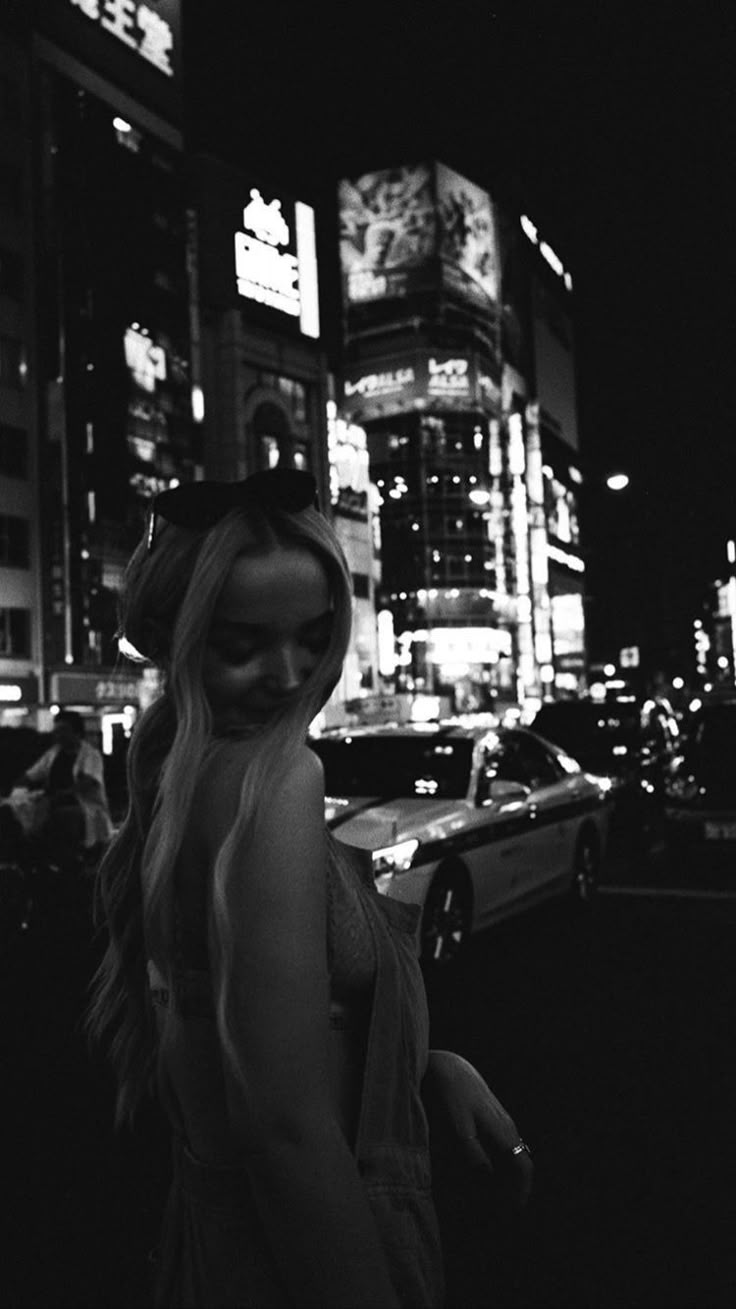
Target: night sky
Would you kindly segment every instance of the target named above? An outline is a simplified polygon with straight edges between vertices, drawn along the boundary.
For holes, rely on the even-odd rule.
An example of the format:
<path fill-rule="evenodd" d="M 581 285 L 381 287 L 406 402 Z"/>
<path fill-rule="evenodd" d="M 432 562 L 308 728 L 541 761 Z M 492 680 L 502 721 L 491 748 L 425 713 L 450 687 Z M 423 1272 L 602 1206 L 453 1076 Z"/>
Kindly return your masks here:
<path fill-rule="evenodd" d="M 189 61 L 187 129 L 191 145 L 211 146 L 319 206 L 322 225 L 323 320 L 334 303 L 334 321 L 325 323 L 327 349 L 337 350 L 339 322 L 335 192 L 339 176 L 437 157 L 500 198 L 513 193 L 573 274 L 582 460 L 590 476 L 585 535 L 590 654 L 611 655 L 623 645 L 640 644 L 646 665 L 679 672 L 710 580 L 726 572 L 725 540 L 736 535 L 736 420 L 733 385 L 734 224 L 731 191 L 736 142 L 736 8 L 726 3 L 553 3 L 406 3 L 371 5 L 285 3 L 281 0 L 217 5 L 185 1 L 185 58 Z M 601 489 L 606 472 L 627 470 L 633 485 L 618 497 Z"/>

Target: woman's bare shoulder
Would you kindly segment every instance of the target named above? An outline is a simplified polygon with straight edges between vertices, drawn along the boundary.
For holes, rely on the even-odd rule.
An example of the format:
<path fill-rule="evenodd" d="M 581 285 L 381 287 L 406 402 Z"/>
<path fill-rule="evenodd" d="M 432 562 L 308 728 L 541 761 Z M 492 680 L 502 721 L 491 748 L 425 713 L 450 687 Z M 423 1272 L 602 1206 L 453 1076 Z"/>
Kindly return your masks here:
<path fill-rule="evenodd" d="M 250 765 L 258 761 L 259 747 L 258 739 L 231 737 L 219 742 L 206 758 L 199 775 L 193 809 L 196 821 L 210 831 L 221 832 L 229 830 L 237 814 L 243 780 Z M 270 785 L 259 801 L 261 812 L 269 808 L 272 800 L 282 808 L 285 797 L 291 797 L 293 803 L 302 803 L 312 797 L 315 801 L 323 796 L 324 776 L 321 762 L 313 750 L 304 744 L 285 754 L 279 759 L 278 770 L 270 775 Z"/>

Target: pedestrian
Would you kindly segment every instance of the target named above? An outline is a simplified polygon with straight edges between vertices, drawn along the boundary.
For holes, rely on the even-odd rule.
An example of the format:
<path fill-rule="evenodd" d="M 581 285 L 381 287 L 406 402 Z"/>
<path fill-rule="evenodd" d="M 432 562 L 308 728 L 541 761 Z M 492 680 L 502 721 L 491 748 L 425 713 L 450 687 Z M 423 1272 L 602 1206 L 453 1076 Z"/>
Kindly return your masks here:
<path fill-rule="evenodd" d="M 77 711 L 61 709 L 56 715 L 52 732 L 53 744 L 16 780 L 15 787 L 38 793 L 41 803 L 36 809 L 35 829 L 29 834 L 50 859 L 64 863 L 85 851 L 90 853 L 104 848 L 113 834 L 105 783 L 103 759 L 100 751 L 85 738 L 84 718 Z"/>
<path fill-rule="evenodd" d="M 110 940 L 94 986 L 88 1026 L 94 1039 L 107 1039 L 117 1082 L 117 1123 L 131 1122 L 149 1089 L 156 1092 L 172 1126 L 173 1170 L 157 1261 L 155 1303 L 160 1306 L 430 1307 L 442 1304 L 442 1261 L 430 1176 L 428 1126 L 421 1095 L 426 1092 L 476 1163 L 487 1156 L 479 1142 L 488 1133 L 513 1170 L 528 1164 L 518 1134 L 474 1069 L 444 1051 L 429 1057 L 426 1001 L 416 953 L 417 910 L 377 894 L 369 854 L 343 846 L 325 829 L 322 765 L 307 744 L 308 728 L 338 682 L 351 631 L 351 576 L 336 535 L 315 504 L 315 482 L 309 473 L 277 468 L 234 483 L 200 482 L 165 491 L 154 500 L 149 530 L 128 564 L 121 602 L 121 630 L 130 646 L 161 669 L 163 692 L 136 722 L 128 754 L 129 810 L 98 874 L 99 906 Z"/>

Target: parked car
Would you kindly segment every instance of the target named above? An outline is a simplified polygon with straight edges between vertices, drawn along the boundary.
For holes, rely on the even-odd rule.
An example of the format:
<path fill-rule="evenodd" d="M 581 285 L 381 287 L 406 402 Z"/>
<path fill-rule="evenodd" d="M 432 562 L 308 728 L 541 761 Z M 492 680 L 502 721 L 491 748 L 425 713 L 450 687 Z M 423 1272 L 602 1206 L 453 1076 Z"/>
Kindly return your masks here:
<path fill-rule="evenodd" d="M 422 905 L 421 956 L 426 966 L 451 961 L 462 950 L 469 934 L 551 895 L 572 890 L 585 901 L 592 895 L 606 842 L 609 812 L 610 781 L 585 772 L 566 752 L 528 730 L 464 726 L 455 722 L 393 725 L 334 730 L 309 741 L 325 766 L 326 820 L 339 840 L 371 852 L 378 890 L 393 898 Z"/>
<path fill-rule="evenodd" d="M 680 751 L 671 768 L 665 789 L 665 837 L 669 858 L 685 865 L 696 878 L 699 872 L 724 871 L 732 882 L 736 874 L 736 697 L 729 699 L 714 699 L 701 705 L 684 724 Z"/>
<path fill-rule="evenodd" d="M 678 748 L 679 728 L 674 713 L 666 701 L 628 695 L 612 697 L 602 701 L 585 698 L 554 701 L 543 704 L 530 725 L 535 732 L 569 752 L 585 768 L 610 777 L 614 783 L 614 807 L 611 826 L 611 842 L 631 852 L 649 854 L 661 846 L 664 820 L 664 783 Z"/>

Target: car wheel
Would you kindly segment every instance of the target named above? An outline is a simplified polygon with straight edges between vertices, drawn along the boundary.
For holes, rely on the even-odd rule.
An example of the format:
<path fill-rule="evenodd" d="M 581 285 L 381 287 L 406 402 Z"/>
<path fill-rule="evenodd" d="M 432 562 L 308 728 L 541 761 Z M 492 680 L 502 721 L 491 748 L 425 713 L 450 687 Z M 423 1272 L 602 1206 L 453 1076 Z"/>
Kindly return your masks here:
<path fill-rule="evenodd" d="M 432 968 L 444 967 L 456 961 L 463 951 L 470 933 L 472 912 L 470 888 L 467 875 L 462 869 L 447 867 L 438 870 L 430 886 L 424 906 L 421 925 L 421 961 L 424 966 Z"/>
<path fill-rule="evenodd" d="M 572 889 L 576 899 L 583 904 L 589 904 L 594 898 L 597 886 L 600 863 L 600 846 L 597 835 L 591 828 L 583 830 L 579 835 L 575 853 Z"/>

